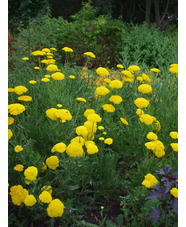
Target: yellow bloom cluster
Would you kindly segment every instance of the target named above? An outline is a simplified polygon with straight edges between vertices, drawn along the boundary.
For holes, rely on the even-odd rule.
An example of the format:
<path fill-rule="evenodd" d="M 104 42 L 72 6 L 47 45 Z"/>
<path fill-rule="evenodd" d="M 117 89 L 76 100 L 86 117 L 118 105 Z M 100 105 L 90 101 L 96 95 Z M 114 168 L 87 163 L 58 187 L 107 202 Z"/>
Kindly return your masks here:
<path fill-rule="evenodd" d="M 12 115 L 18 115 L 25 111 L 25 106 L 21 104 L 17 103 L 12 104 L 8 105 L 8 113 L 10 113 Z"/>
<path fill-rule="evenodd" d="M 59 120 L 63 123 L 67 121 L 68 120 L 69 122 L 72 118 L 72 117 L 71 113 L 68 110 L 64 109 L 60 109 L 52 108 L 50 110 L 49 108 L 46 112 L 47 117 L 48 117 L 52 120 Z"/>
<path fill-rule="evenodd" d="M 114 103 L 115 104 L 120 104 L 123 100 L 121 96 L 117 95 L 112 95 L 109 99 L 109 101 Z"/>
<path fill-rule="evenodd" d="M 92 57 L 90 58 L 95 58 L 95 55 L 91 52 L 85 52 L 84 55 L 87 56 Z"/>
<path fill-rule="evenodd" d="M 115 111 L 115 107 L 111 104 L 105 104 L 103 105 L 102 106 L 102 107 L 105 111 L 110 112 L 114 112 Z"/>
<path fill-rule="evenodd" d="M 154 188 L 152 187 L 158 183 L 158 181 L 155 176 L 149 173 L 145 176 L 144 182 L 143 180 L 142 185 L 143 185 L 148 188 Z"/>
<path fill-rule="evenodd" d="M 72 49 L 68 47 L 65 47 L 61 49 L 64 50 L 66 52 L 73 52 L 73 49 Z"/>
<path fill-rule="evenodd" d="M 104 67 L 100 67 L 96 69 L 96 73 L 100 76 L 102 77 L 107 76 L 109 75 L 109 71 L 105 68 Z"/>

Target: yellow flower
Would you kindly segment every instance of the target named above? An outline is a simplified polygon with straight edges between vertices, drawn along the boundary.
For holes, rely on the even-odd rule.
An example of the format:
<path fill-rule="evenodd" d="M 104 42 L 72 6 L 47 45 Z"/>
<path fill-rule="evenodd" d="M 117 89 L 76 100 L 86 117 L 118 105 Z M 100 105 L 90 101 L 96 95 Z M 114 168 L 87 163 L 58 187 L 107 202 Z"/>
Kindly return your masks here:
<path fill-rule="evenodd" d="M 99 137 L 100 142 L 102 139 L 104 142 L 104 137 Z"/>
<path fill-rule="evenodd" d="M 148 106 L 149 105 L 149 101 L 147 99 L 141 98 L 137 98 L 134 102 L 135 105 L 139 108 L 143 108 Z"/>
<path fill-rule="evenodd" d="M 172 148 L 175 152 L 178 152 L 178 143 L 172 143 L 170 144 Z"/>
<path fill-rule="evenodd" d="M 65 144 L 61 142 L 62 143 L 57 143 L 56 146 L 55 144 L 51 150 L 52 153 L 56 152 L 61 153 L 63 153 L 66 149 L 66 145 Z"/>
<path fill-rule="evenodd" d="M 57 104 L 57 107 L 61 108 L 62 106 L 62 104 Z"/>
<path fill-rule="evenodd" d="M 27 195 L 25 198 L 24 203 L 25 205 L 31 207 L 36 204 L 37 201 L 33 195 Z"/>
<path fill-rule="evenodd" d="M 41 68 L 37 66 L 33 68 L 37 70 Z"/>
<path fill-rule="evenodd" d="M 12 115 L 18 115 L 25 111 L 25 106 L 21 104 L 17 103 L 12 104 L 8 105 L 8 113 L 10 113 Z"/>
<path fill-rule="evenodd" d="M 138 87 L 138 91 L 143 93 L 146 94 L 153 92 L 152 91 L 152 87 L 150 85 L 146 84 L 143 84 Z"/>
<path fill-rule="evenodd" d="M 88 133 L 88 131 L 86 127 L 84 126 L 80 126 L 76 128 L 76 131 L 77 135 L 80 135 L 84 137 L 85 139 L 87 137 Z"/>
<path fill-rule="evenodd" d="M 57 51 L 57 49 L 52 47 L 53 48 L 49 48 L 52 50 Z"/>
<path fill-rule="evenodd" d="M 150 71 L 155 72 L 160 72 L 160 70 L 156 68 L 151 68 Z"/>
<path fill-rule="evenodd" d="M 80 143 L 76 142 L 71 142 L 68 146 L 66 150 L 66 152 L 69 156 L 74 157 L 78 157 L 83 156 L 84 152 L 83 151 L 82 145 Z"/>
<path fill-rule="evenodd" d="M 72 49 L 68 47 L 65 47 L 61 49 L 64 50 L 66 52 L 73 52 L 73 49 Z"/>
<path fill-rule="evenodd" d="M 109 83 L 109 87 L 119 89 L 123 87 L 123 83 L 119 80 L 114 80 Z"/>
<path fill-rule="evenodd" d="M 89 143 L 87 146 L 87 153 L 90 154 L 94 154 L 98 152 L 99 150 L 97 146 L 95 144 Z"/>
<path fill-rule="evenodd" d="M 8 117 L 8 125 L 10 125 L 14 123 L 14 118 L 12 117 Z"/>
<path fill-rule="evenodd" d="M 104 127 L 102 126 L 98 126 L 99 131 L 100 130 L 104 130 Z"/>
<path fill-rule="evenodd" d="M 112 95 L 109 99 L 109 101 L 114 103 L 115 104 L 120 104 L 123 100 L 121 96 L 116 95 Z"/>
<path fill-rule="evenodd" d="M 47 165 L 49 169 L 55 170 L 59 165 L 59 160 L 57 156 L 50 156 L 50 157 L 46 159 L 46 165 Z"/>
<path fill-rule="evenodd" d="M 58 110 L 55 108 L 51 108 L 47 110 L 46 113 L 47 117 L 48 117 L 52 120 L 58 120 L 58 118 L 55 114 Z"/>
<path fill-rule="evenodd" d="M 64 205 L 59 199 L 56 199 L 52 200 L 49 204 L 47 208 L 47 212 L 48 216 L 52 218 L 61 217 L 63 215 L 64 209 Z"/>
<path fill-rule="evenodd" d="M 137 115 L 139 116 L 145 113 L 144 112 L 142 109 L 138 108 L 136 112 Z"/>
<path fill-rule="evenodd" d="M 158 140 L 158 138 L 156 134 L 152 132 L 150 132 L 147 134 L 147 138 L 150 140 Z"/>
<path fill-rule="evenodd" d="M 26 61 L 30 59 L 28 57 L 24 57 L 23 56 L 22 60 Z"/>
<path fill-rule="evenodd" d="M 173 131 L 169 133 L 171 134 L 170 135 L 172 139 L 178 139 L 178 132 Z"/>
<path fill-rule="evenodd" d="M 29 90 L 24 86 L 19 85 L 21 86 L 16 86 L 14 89 L 15 93 L 19 95 L 23 95 L 22 94 L 27 92 Z"/>
<path fill-rule="evenodd" d="M 100 122 L 102 119 L 98 114 L 92 113 L 87 116 L 87 120 L 91 122 Z"/>
<path fill-rule="evenodd" d="M 173 67 L 169 68 L 169 70 L 171 73 L 175 73 L 178 74 L 178 68 L 176 67 Z"/>
<path fill-rule="evenodd" d="M 116 67 L 120 68 L 124 68 L 124 66 L 120 64 L 116 64 L 118 65 Z"/>
<path fill-rule="evenodd" d="M 47 191 L 43 191 L 39 196 L 40 201 L 43 203 L 50 203 L 52 201 L 52 197 L 50 193 Z"/>
<path fill-rule="evenodd" d="M 90 58 L 95 58 L 95 55 L 91 52 L 85 52 L 84 55 L 87 56 L 92 57 Z"/>
<path fill-rule="evenodd" d="M 136 65 L 132 65 L 128 67 L 128 70 L 131 71 L 139 71 L 140 69 L 140 67 Z"/>
<path fill-rule="evenodd" d="M 74 79 L 75 79 L 75 76 L 74 75 L 70 75 L 69 78 Z"/>
<path fill-rule="evenodd" d="M 44 82 L 49 82 L 51 80 L 49 79 L 45 77 L 46 78 L 42 78 L 41 81 Z"/>
<path fill-rule="evenodd" d="M 106 138 L 104 141 L 105 144 L 111 145 L 113 143 L 113 139 L 111 138 Z"/>
<path fill-rule="evenodd" d="M 121 117 L 120 119 L 123 124 L 128 125 L 129 125 L 128 121 L 127 121 L 123 118 Z"/>
<path fill-rule="evenodd" d="M 145 177 L 145 179 L 142 183 L 142 185 L 143 185 L 148 188 L 154 188 L 152 187 L 158 183 L 158 181 L 155 176 L 151 175 L 153 174 L 148 173 Z"/>
<path fill-rule="evenodd" d="M 23 101 L 27 101 L 25 102 L 32 101 L 32 97 L 30 96 L 20 96 L 19 95 L 18 100 Z"/>
<path fill-rule="evenodd" d="M 50 52 L 50 49 L 48 48 L 43 48 L 42 51 L 48 53 Z"/>
<path fill-rule="evenodd" d="M 110 112 L 114 112 L 115 111 L 115 107 L 111 104 L 105 104 L 103 105 L 102 106 L 102 107 L 105 111 Z"/>
<path fill-rule="evenodd" d="M 96 112 L 95 111 L 94 109 L 86 109 L 85 113 L 84 111 L 84 116 L 87 118 L 88 115 Z"/>
<path fill-rule="evenodd" d="M 129 78 L 133 78 L 134 77 L 132 73 L 131 72 L 127 70 L 124 70 L 120 72 L 125 75 L 125 76 Z"/>
<path fill-rule="evenodd" d="M 148 114 L 144 114 L 140 115 L 140 116 L 139 120 L 143 123 L 145 123 L 147 125 L 151 125 L 153 123 L 154 119 L 154 117 Z"/>
<path fill-rule="evenodd" d="M 46 70 L 49 71 L 53 72 L 54 71 L 58 71 L 59 70 L 57 66 L 53 64 L 51 64 L 47 66 Z"/>
<path fill-rule="evenodd" d="M 60 73 L 62 72 L 57 72 L 55 73 L 54 73 L 50 76 L 55 80 L 63 80 L 65 78 L 64 74 Z"/>
<path fill-rule="evenodd" d="M 15 146 L 14 151 L 17 153 L 23 150 L 23 149 L 20 145 L 16 145 L 18 146 Z"/>
<path fill-rule="evenodd" d="M 138 75 L 137 80 L 141 82 L 143 81 L 143 78 L 140 76 L 139 77 Z"/>
<path fill-rule="evenodd" d="M 36 180 L 38 173 L 38 169 L 36 167 L 32 166 L 28 167 L 24 172 L 24 175 L 26 180 L 32 181 Z"/>
<path fill-rule="evenodd" d="M 84 98 L 80 97 L 76 98 L 76 100 L 80 102 L 85 102 L 86 104 L 86 100 Z"/>
<path fill-rule="evenodd" d="M 13 88 L 8 88 L 8 92 L 15 92 L 15 89 Z"/>
<path fill-rule="evenodd" d="M 10 190 L 10 194 L 13 204 L 19 206 L 24 202 L 25 198 L 28 194 L 28 191 L 25 189 L 20 185 L 15 185 L 11 187 Z"/>
<path fill-rule="evenodd" d="M 54 110 L 54 113 L 58 120 L 59 118 L 61 122 L 64 123 L 68 120 L 69 122 L 72 118 L 72 116 L 70 112 L 66 109 L 59 109 L 55 112 Z"/>
<path fill-rule="evenodd" d="M 14 166 L 14 170 L 19 172 L 23 171 L 24 167 L 24 166 L 20 164 L 16 164 L 18 165 Z"/>
<path fill-rule="evenodd" d="M 102 77 L 107 76 L 109 75 L 109 71 L 105 68 L 104 67 L 100 67 L 96 69 L 96 73 L 100 76 Z"/>
<path fill-rule="evenodd" d="M 33 56 L 42 56 L 47 54 L 43 51 L 38 51 L 40 50 L 36 51 L 35 51 L 31 53 Z"/>
<path fill-rule="evenodd" d="M 30 80 L 29 83 L 32 84 L 34 84 L 38 82 L 34 80 Z"/>
<path fill-rule="evenodd" d="M 79 143 L 83 146 L 85 143 L 85 139 L 81 136 L 77 136 L 73 138 L 70 142 L 71 143 L 75 142 Z"/>
<path fill-rule="evenodd" d="M 105 86 L 101 86 L 97 88 L 96 89 L 96 94 L 99 95 L 103 96 L 108 94 L 110 92 Z"/>
<path fill-rule="evenodd" d="M 172 195 L 176 198 L 178 198 L 178 189 L 174 187 L 174 189 L 173 187 L 170 191 L 171 195 Z"/>

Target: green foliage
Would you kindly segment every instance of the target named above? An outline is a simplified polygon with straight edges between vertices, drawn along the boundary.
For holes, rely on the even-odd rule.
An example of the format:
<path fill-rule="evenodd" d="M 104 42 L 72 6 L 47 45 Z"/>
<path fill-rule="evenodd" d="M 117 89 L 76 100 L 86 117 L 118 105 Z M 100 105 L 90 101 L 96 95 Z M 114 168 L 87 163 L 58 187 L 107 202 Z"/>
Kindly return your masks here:
<path fill-rule="evenodd" d="M 178 38 L 177 29 L 173 26 L 174 30 L 170 33 L 166 32 L 161 32 L 153 25 L 148 29 L 145 23 L 141 25 L 131 25 L 129 32 L 127 31 L 123 31 L 122 36 L 122 42 L 120 54 L 122 56 L 119 60 L 125 64 L 132 62 L 135 64 L 144 64 L 148 67 L 163 67 L 170 64 L 178 62 Z"/>
<path fill-rule="evenodd" d="M 42 14 L 47 13 L 45 12 L 49 9 L 49 5 L 48 0 L 39 0 L 41 1 L 35 0 L 25 0 L 23 1 L 19 0 L 13 1 L 15 0 L 8 0 L 8 16 L 9 20 L 8 21 L 9 25 L 9 29 L 12 30 L 19 29 L 28 25 L 29 19 L 35 17 L 42 12 Z"/>

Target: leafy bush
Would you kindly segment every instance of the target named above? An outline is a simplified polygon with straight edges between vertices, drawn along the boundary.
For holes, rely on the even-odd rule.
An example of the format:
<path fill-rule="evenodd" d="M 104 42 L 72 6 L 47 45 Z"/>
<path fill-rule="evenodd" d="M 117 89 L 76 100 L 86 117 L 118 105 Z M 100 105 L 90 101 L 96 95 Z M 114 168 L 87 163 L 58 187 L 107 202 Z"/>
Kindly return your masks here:
<path fill-rule="evenodd" d="M 123 31 L 122 36 L 121 48 L 120 55 L 122 56 L 119 60 L 125 64 L 132 62 L 135 64 L 144 64 L 150 67 L 163 67 L 169 65 L 173 62 L 178 62 L 178 37 L 177 30 L 173 25 L 174 31 L 169 33 L 167 32 L 161 32 L 157 29 L 155 25 L 153 25 L 148 29 L 145 23 L 141 25 L 131 25 L 129 31 Z"/>

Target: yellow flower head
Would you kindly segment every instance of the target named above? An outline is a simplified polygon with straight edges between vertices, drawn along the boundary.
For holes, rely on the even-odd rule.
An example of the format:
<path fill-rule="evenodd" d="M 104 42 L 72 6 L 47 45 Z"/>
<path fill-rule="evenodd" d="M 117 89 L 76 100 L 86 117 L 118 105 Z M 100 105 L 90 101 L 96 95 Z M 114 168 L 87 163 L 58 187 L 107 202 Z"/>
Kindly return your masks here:
<path fill-rule="evenodd" d="M 106 95 L 110 92 L 105 86 L 101 86 L 97 88 L 96 89 L 96 95 L 101 95 L 102 96 Z"/>
<path fill-rule="evenodd" d="M 39 196 L 39 200 L 43 203 L 50 203 L 52 201 L 52 197 L 50 193 L 47 191 L 42 191 L 42 192 Z"/>
<path fill-rule="evenodd" d="M 154 119 L 154 117 L 148 114 L 144 114 L 140 115 L 140 116 L 139 120 L 143 123 L 145 123 L 147 125 L 151 125 L 153 123 Z"/>
<path fill-rule="evenodd" d="M 118 63 L 116 67 L 123 69 L 125 67 L 123 65 L 119 64 Z"/>
<path fill-rule="evenodd" d="M 57 72 L 55 73 L 54 73 L 50 76 L 55 80 L 63 80 L 65 78 L 64 74 L 60 73 L 62 72 Z"/>
<path fill-rule="evenodd" d="M 150 132 L 147 134 L 147 138 L 150 140 L 158 140 L 158 138 L 156 134 L 152 132 Z"/>
<path fill-rule="evenodd" d="M 174 189 L 173 187 L 170 191 L 171 195 L 172 195 L 176 198 L 178 198 L 178 189 L 174 187 Z"/>
<path fill-rule="evenodd" d="M 16 145 L 18 146 L 15 146 L 14 151 L 17 153 L 23 150 L 23 149 L 20 145 Z"/>
<path fill-rule="evenodd" d="M 123 100 L 121 96 L 116 95 L 112 95 L 109 99 L 109 101 L 114 103 L 115 104 L 120 104 Z"/>
<path fill-rule="evenodd" d="M 137 98 L 134 102 L 134 103 L 137 107 L 141 109 L 142 108 L 147 107 L 149 105 L 149 101 L 147 99 L 141 98 Z"/>
<path fill-rule="evenodd" d="M 84 113 L 84 116 L 87 118 L 88 115 L 96 112 L 95 111 L 94 109 L 86 109 Z"/>
<path fill-rule="evenodd" d="M 76 100 L 80 102 L 85 102 L 86 104 L 86 100 L 84 98 L 80 97 L 76 98 Z"/>
<path fill-rule="evenodd" d="M 94 154 L 98 152 L 99 151 L 98 147 L 94 144 L 92 143 L 88 143 L 87 148 L 87 153 L 91 155 L 92 154 Z"/>
<path fill-rule="evenodd" d="M 61 49 L 64 50 L 66 52 L 73 52 L 73 49 L 72 49 L 68 47 L 65 47 Z"/>
<path fill-rule="evenodd" d="M 172 148 L 175 152 L 178 152 L 178 143 L 172 143 L 170 144 Z"/>
<path fill-rule="evenodd" d="M 151 68 L 150 71 L 155 72 L 160 72 L 160 70 L 156 68 Z"/>
<path fill-rule="evenodd" d="M 148 188 L 154 188 L 152 187 L 158 183 L 158 181 L 155 176 L 151 175 L 153 174 L 148 173 L 145 177 L 145 179 L 142 183 L 142 185 L 143 185 Z"/>
<path fill-rule="evenodd" d="M 19 206 L 24 202 L 25 198 L 28 194 L 28 191 L 25 189 L 20 185 L 15 185 L 11 187 L 10 190 L 10 194 L 13 204 Z"/>
<path fill-rule="evenodd" d="M 111 104 L 105 104 L 103 105 L 102 106 L 102 107 L 105 111 L 110 112 L 114 112 L 115 111 L 115 107 Z"/>
<path fill-rule="evenodd" d="M 100 67 L 96 69 L 96 73 L 100 76 L 102 77 L 107 76 L 109 75 L 109 71 L 105 68 L 104 67 Z"/>
<path fill-rule="evenodd" d="M 57 156 L 50 156 L 50 157 L 46 159 L 46 165 L 47 165 L 49 169 L 55 170 L 59 165 L 59 160 Z"/>
<path fill-rule="evenodd" d="M 47 212 L 48 216 L 52 218 L 61 217 L 63 215 L 64 209 L 64 205 L 59 199 L 56 199 L 52 200 L 49 204 L 47 208 Z"/>
<path fill-rule="evenodd" d="M 36 204 L 37 201 L 33 195 L 27 195 L 25 198 L 24 203 L 25 205 L 31 207 Z"/>
<path fill-rule="evenodd" d="M 38 82 L 34 80 L 30 80 L 29 83 L 32 84 L 34 84 Z"/>
<path fill-rule="evenodd" d="M 47 66 L 46 70 L 48 71 L 55 72 L 53 71 L 58 71 L 59 70 L 57 66 L 53 64 L 51 64 Z"/>
<path fill-rule="evenodd" d="M 24 175 L 26 180 L 32 181 L 36 180 L 38 173 L 38 169 L 36 167 L 32 166 L 28 167 L 24 172 Z"/>
<path fill-rule="evenodd" d="M 171 134 L 170 135 L 172 139 L 178 139 L 178 132 L 173 131 L 169 133 Z"/>
<path fill-rule="evenodd" d="M 87 120 L 91 122 L 100 122 L 102 120 L 100 116 L 98 114 L 92 113 L 87 116 Z"/>
<path fill-rule="evenodd" d="M 92 57 L 90 58 L 95 58 L 95 55 L 91 52 L 85 52 L 84 55 L 87 56 Z"/>
<path fill-rule="evenodd" d="M 19 85 L 21 86 L 16 86 L 14 89 L 15 93 L 19 95 L 23 95 L 22 94 L 27 92 L 29 90 L 24 86 Z"/>
<path fill-rule="evenodd" d="M 111 138 L 106 138 L 104 141 L 105 144 L 111 145 L 113 143 L 113 139 Z"/>
<path fill-rule="evenodd" d="M 24 166 L 20 164 L 16 164 L 18 165 L 14 166 L 14 170 L 19 172 L 23 171 L 24 167 Z"/>
<path fill-rule="evenodd" d="M 41 81 L 44 82 L 49 82 L 50 80 L 51 79 L 44 77 L 46 78 L 42 78 Z"/>
<path fill-rule="evenodd" d="M 129 125 L 128 121 L 121 117 L 120 119 L 122 123 L 128 126 Z"/>
<path fill-rule="evenodd" d="M 66 152 L 69 156 L 74 157 L 78 157 L 83 156 L 84 152 L 83 151 L 82 145 L 80 143 L 76 142 L 71 142 L 68 146 L 66 150 Z"/>
<path fill-rule="evenodd" d="M 136 65 L 132 65 L 128 67 L 128 70 L 131 71 L 139 71 L 140 69 L 140 67 Z"/>
<path fill-rule="evenodd" d="M 55 144 L 51 150 L 52 153 L 56 152 L 61 153 L 63 153 L 66 149 L 66 145 L 65 144 L 61 142 L 62 143 L 57 143 L 56 146 Z"/>
<path fill-rule="evenodd" d="M 114 80 L 109 83 L 109 87 L 119 89 L 123 87 L 123 83 L 119 80 Z"/>
<path fill-rule="evenodd" d="M 152 87 L 149 85 L 147 84 L 143 84 L 138 87 L 138 91 L 142 93 L 147 94 L 152 92 Z"/>
<path fill-rule="evenodd" d="M 27 102 L 32 101 L 32 97 L 30 96 L 20 96 L 19 95 L 18 100 Z"/>

